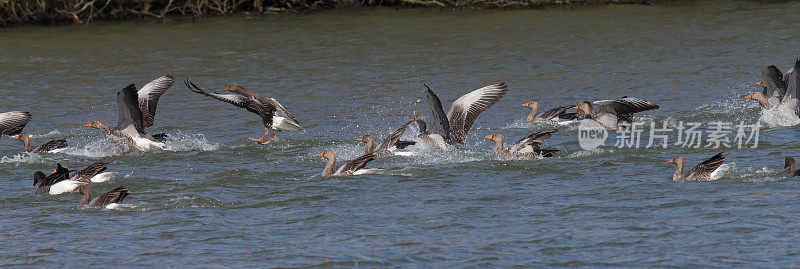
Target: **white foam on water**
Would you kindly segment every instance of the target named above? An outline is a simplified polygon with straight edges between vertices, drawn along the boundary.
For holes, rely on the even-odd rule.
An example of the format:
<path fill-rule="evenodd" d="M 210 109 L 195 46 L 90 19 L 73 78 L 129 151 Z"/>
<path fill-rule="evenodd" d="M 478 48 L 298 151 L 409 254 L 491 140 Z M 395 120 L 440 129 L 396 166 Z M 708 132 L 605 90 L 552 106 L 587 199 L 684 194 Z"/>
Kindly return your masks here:
<path fill-rule="evenodd" d="M 58 130 L 51 130 L 49 132 L 37 135 L 33 134 L 30 134 L 30 138 L 32 139 L 39 138 L 51 138 L 59 135 L 62 133 Z"/>
<path fill-rule="evenodd" d="M 115 155 L 122 152 L 123 149 L 122 146 L 106 138 L 99 139 L 101 140 L 90 141 L 86 144 L 82 146 L 68 147 L 61 150 L 61 154 L 62 153 L 75 156 L 80 156 L 92 158 L 98 158 L 107 156 L 109 154 Z"/>
<path fill-rule="evenodd" d="M 169 134 L 165 144 L 168 151 L 190 151 L 194 150 L 207 151 L 211 151 L 219 149 L 220 147 L 219 143 L 214 143 L 210 142 L 205 138 L 204 134 L 186 134 L 179 132 L 175 134 Z"/>
<path fill-rule="evenodd" d="M 759 123 L 769 128 L 779 127 L 784 126 L 792 126 L 800 124 L 800 118 L 795 112 L 793 108 L 785 106 L 775 106 L 768 109 L 762 109 L 761 114 L 759 118 Z"/>
<path fill-rule="evenodd" d="M 384 173 L 388 170 L 384 169 L 378 168 L 363 168 L 365 169 L 360 169 L 355 171 L 353 174 L 354 175 L 374 174 L 386 174 Z"/>
<path fill-rule="evenodd" d="M 10 157 L 8 156 L 3 156 L 1 160 L 0 158 L 0 163 L 35 163 L 42 159 L 39 155 L 32 153 L 20 153 Z"/>

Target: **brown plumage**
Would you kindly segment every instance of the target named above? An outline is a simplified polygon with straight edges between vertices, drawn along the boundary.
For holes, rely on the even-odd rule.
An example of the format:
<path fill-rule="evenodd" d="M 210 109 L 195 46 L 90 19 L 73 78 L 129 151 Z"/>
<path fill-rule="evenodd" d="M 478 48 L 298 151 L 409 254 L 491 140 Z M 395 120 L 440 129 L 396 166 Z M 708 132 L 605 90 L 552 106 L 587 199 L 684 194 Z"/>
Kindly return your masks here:
<path fill-rule="evenodd" d="M 251 140 L 263 145 L 269 144 L 275 136 L 277 131 L 283 131 L 281 130 L 304 132 L 304 130 L 292 114 L 281 104 L 273 98 L 263 97 L 252 92 L 237 84 L 231 84 L 223 90 L 231 92 L 234 94 L 227 94 L 211 93 L 201 89 L 186 79 L 185 84 L 191 91 L 225 102 L 244 109 L 261 117 L 265 130 L 264 134 L 260 138 Z M 262 141 L 268 135 L 270 129 L 274 130 L 268 141 Z"/>
<path fill-rule="evenodd" d="M 114 203 L 118 204 L 121 203 L 128 194 L 128 189 L 123 186 L 118 187 L 112 190 L 93 199 L 92 198 L 92 189 L 88 186 L 82 186 L 73 192 L 77 193 L 82 194 L 81 198 L 78 205 L 79 208 L 83 207 L 90 208 L 104 208 L 109 205 Z"/>
<path fill-rule="evenodd" d="M 680 156 L 677 156 L 667 162 L 676 164 L 676 170 L 673 176 L 673 181 L 679 182 L 692 181 L 708 181 L 715 180 L 718 170 L 723 164 L 725 160 L 723 153 L 719 153 L 705 160 L 696 166 L 687 174 L 683 175 L 684 167 L 684 158 Z"/>
<path fill-rule="evenodd" d="M 12 111 L 8 112 L 0 113 L 0 139 L 2 139 L 2 136 L 15 136 L 20 134 L 24 128 L 31 120 L 31 113 L 24 111 Z"/>
<path fill-rule="evenodd" d="M 346 162 L 334 170 L 336 163 L 336 157 L 335 153 L 331 150 L 327 150 L 315 156 L 327 158 L 327 162 L 322 174 L 323 177 L 336 176 L 348 176 L 353 175 L 356 171 L 365 167 L 368 162 L 373 160 L 376 158 L 374 154 L 371 153 L 363 155 L 355 159 Z"/>
<path fill-rule="evenodd" d="M 792 177 L 796 177 L 800 176 L 800 169 L 798 169 L 794 158 L 790 156 L 785 158 L 785 164 L 784 169 L 789 168 L 789 172 L 790 172 Z"/>
<path fill-rule="evenodd" d="M 13 139 L 19 140 L 23 143 L 25 152 L 30 152 L 38 154 L 42 154 L 47 153 L 53 150 L 67 147 L 67 141 L 64 139 L 52 140 L 45 143 L 41 145 L 34 147 L 31 146 L 30 135 L 26 133 L 22 133 Z"/>
<path fill-rule="evenodd" d="M 523 138 L 510 147 L 508 150 L 504 149 L 504 137 L 500 134 L 495 134 L 487 136 L 484 138 L 494 142 L 494 146 L 493 151 L 496 157 L 508 156 L 513 157 L 518 157 L 522 156 L 527 157 L 552 157 L 555 152 L 559 150 L 547 149 L 541 149 L 540 147 L 543 142 L 552 136 L 552 134 L 558 131 L 557 129 L 553 129 L 534 133 L 533 133 Z"/>

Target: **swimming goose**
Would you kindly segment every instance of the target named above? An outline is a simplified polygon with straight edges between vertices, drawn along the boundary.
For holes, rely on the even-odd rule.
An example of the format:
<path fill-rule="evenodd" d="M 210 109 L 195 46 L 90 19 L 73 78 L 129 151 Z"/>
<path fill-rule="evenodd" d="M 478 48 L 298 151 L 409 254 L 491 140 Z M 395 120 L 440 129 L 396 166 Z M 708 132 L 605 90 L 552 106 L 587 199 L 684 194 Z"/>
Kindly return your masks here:
<path fill-rule="evenodd" d="M 723 164 L 725 160 L 723 153 L 719 153 L 705 160 L 696 166 L 685 175 L 683 174 L 684 168 L 684 160 L 682 156 L 677 156 L 667 162 L 676 164 L 676 170 L 673 176 L 673 181 L 677 182 L 696 181 L 710 181 L 718 179 L 721 177 L 721 173 L 729 169 L 731 164 Z"/>
<path fill-rule="evenodd" d="M 117 173 L 113 172 L 105 172 L 108 163 L 104 161 L 109 157 L 104 157 L 81 170 L 74 174 L 70 179 L 73 180 L 90 183 L 100 183 L 109 181 Z"/>
<path fill-rule="evenodd" d="M 552 129 L 533 133 L 521 139 L 513 145 L 507 150 L 504 149 L 504 137 L 500 134 L 495 134 L 487 136 L 485 138 L 495 143 L 493 150 L 496 157 L 506 156 L 513 157 L 533 157 L 537 158 L 544 157 L 552 157 L 555 152 L 559 150 L 545 149 L 540 149 L 541 144 L 547 139 L 551 137 L 553 133 L 559 131 L 556 129 Z"/>
<path fill-rule="evenodd" d="M 0 140 L 4 136 L 16 136 L 20 134 L 24 128 L 31 120 L 31 113 L 24 111 L 13 111 L 9 112 L 0 113 Z"/>
<path fill-rule="evenodd" d="M 82 198 L 81 198 L 77 207 L 80 208 L 113 208 L 115 205 L 120 204 L 129 193 L 127 188 L 123 186 L 118 187 L 112 190 L 93 199 L 92 198 L 92 189 L 88 186 L 83 186 L 73 191 L 76 193 L 82 194 Z"/>
<path fill-rule="evenodd" d="M 567 113 L 566 111 L 573 106 L 566 106 L 558 107 L 548 110 L 538 116 L 539 105 L 537 101 L 532 101 L 521 105 L 525 107 L 532 109 L 526 119 L 527 122 L 543 123 L 565 125 L 574 122 L 578 119 L 578 113 Z"/>
<path fill-rule="evenodd" d="M 375 144 L 372 135 L 364 135 L 362 138 L 356 139 L 360 142 L 366 143 L 366 145 L 362 155 L 374 152 L 377 158 L 379 158 L 396 155 L 406 155 L 406 152 L 401 153 L 397 150 L 403 149 L 409 145 L 415 144 L 415 142 L 409 141 L 401 141 L 399 140 L 408 126 L 413 122 L 409 121 L 385 138 L 379 143 Z"/>
<path fill-rule="evenodd" d="M 32 152 L 38 154 L 48 153 L 55 150 L 60 149 L 67 147 L 67 141 L 64 139 L 52 140 L 45 143 L 39 146 L 35 147 L 31 147 L 30 135 L 26 133 L 22 133 L 13 139 L 23 142 L 25 152 Z"/>
<path fill-rule="evenodd" d="M 584 101 L 573 107 L 584 114 L 586 119 L 595 121 L 608 129 L 616 129 L 620 127 L 620 124 L 631 124 L 633 120 L 633 114 L 649 110 L 657 109 L 660 107 L 651 102 L 636 98 L 625 97 L 615 100 L 605 100 L 592 102 Z"/>
<path fill-rule="evenodd" d="M 45 176 L 45 174 L 40 171 L 36 171 L 34 174 L 34 181 L 33 185 L 37 187 L 34 193 L 41 194 L 46 194 L 55 195 L 70 192 L 81 186 L 86 185 L 87 183 L 69 179 L 69 170 L 57 163 L 57 168 L 49 176 Z"/>
<path fill-rule="evenodd" d="M 137 91 L 134 84 L 130 84 L 117 93 L 118 119 L 117 127 L 111 129 L 102 121 L 94 121 L 83 126 L 98 129 L 103 132 L 106 136 L 119 138 L 126 142 L 124 151 L 127 152 L 129 147 L 132 146 L 142 150 L 148 150 L 154 147 L 163 149 L 167 148 L 162 139 L 165 135 L 152 136 L 146 133 L 144 129 L 153 125 L 157 104 L 160 98 L 173 83 L 175 79 L 169 75 L 165 75 L 154 80 Z"/>
<path fill-rule="evenodd" d="M 257 95 L 237 84 L 231 84 L 223 90 L 228 91 L 235 94 L 228 94 L 210 93 L 201 89 L 186 79 L 185 84 L 191 91 L 208 96 L 221 101 L 229 103 L 258 115 L 262 118 L 262 122 L 265 128 L 265 132 L 259 139 L 249 139 L 263 145 L 269 144 L 275 136 L 277 131 L 292 131 L 305 132 L 294 117 L 286 108 L 273 98 L 269 98 Z M 273 131 L 268 141 L 262 141 L 268 135 L 271 128 Z"/>
<path fill-rule="evenodd" d="M 794 158 L 790 156 L 785 158 L 785 165 L 784 169 L 789 168 L 789 172 L 793 174 L 790 176 L 795 177 L 800 176 L 800 170 L 798 169 L 797 168 L 796 163 Z"/>
<path fill-rule="evenodd" d="M 325 151 L 315 156 L 327 158 L 327 162 L 322 174 L 323 177 L 336 176 L 349 176 L 353 174 L 360 169 L 364 168 L 368 162 L 375 159 L 377 157 L 372 153 L 366 154 L 359 157 L 355 159 L 348 161 L 341 165 L 338 169 L 334 170 L 336 163 L 336 157 L 335 153 L 331 150 L 325 150 Z"/>

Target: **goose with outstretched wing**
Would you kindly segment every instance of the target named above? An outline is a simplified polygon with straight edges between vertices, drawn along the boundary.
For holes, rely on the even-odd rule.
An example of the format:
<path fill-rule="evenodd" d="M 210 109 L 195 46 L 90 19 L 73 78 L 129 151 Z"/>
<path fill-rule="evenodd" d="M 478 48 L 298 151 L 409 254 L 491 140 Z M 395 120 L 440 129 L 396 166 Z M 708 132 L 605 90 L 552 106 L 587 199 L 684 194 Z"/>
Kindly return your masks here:
<path fill-rule="evenodd" d="M 659 106 L 651 102 L 636 98 L 626 97 L 614 100 L 604 100 L 592 102 L 584 101 L 572 108 L 576 109 L 584 115 L 585 119 L 593 120 L 608 129 L 617 129 L 623 124 L 631 124 L 633 120 L 633 114 L 641 112 L 660 108 Z"/>
<path fill-rule="evenodd" d="M 261 117 L 265 130 L 264 134 L 260 138 L 251 140 L 263 145 L 269 144 L 276 135 L 276 131 L 291 131 L 304 132 L 304 130 L 292 114 L 281 104 L 273 98 L 269 98 L 257 95 L 241 86 L 234 84 L 230 85 L 223 90 L 231 92 L 233 94 L 220 94 L 215 92 L 211 93 L 201 89 L 193 83 L 186 80 L 185 84 L 191 91 L 225 102 L 244 109 Z M 262 140 L 269 134 L 270 128 L 273 132 L 268 141 Z"/>
<path fill-rule="evenodd" d="M 676 170 L 672 179 L 677 182 L 696 181 L 710 181 L 720 179 L 723 172 L 729 170 L 732 164 L 724 164 L 725 158 L 724 153 L 719 153 L 705 160 L 690 170 L 688 174 L 683 174 L 684 168 L 684 158 L 680 156 L 677 156 L 667 162 L 676 164 Z"/>
<path fill-rule="evenodd" d="M 92 189 L 88 186 L 82 186 L 74 191 L 74 193 L 82 194 L 82 196 L 77 207 L 80 208 L 101 208 L 112 209 L 117 205 L 121 204 L 124 199 L 129 193 L 128 189 L 123 186 L 118 187 L 110 191 L 92 199 Z"/>
<path fill-rule="evenodd" d="M 375 144 L 374 138 L 370 135 L 365 135 L 356 140 L 366 144 L 365 148 L 361 155 L 375 152 L 376 158 L 398 155 L 412 155 L 408 151 L 400 151 L 410 145 L 416 144 L 412 141 L 401 141 L 400 138 L 409 125 L 414 121 L 412 120 L 407 122 L 395 131 L 390 134 L 379 143 Z"/>
<path fill-rule="evenodd" d="M 578 113 L 571 113 L 566 111 L 574 106 L 564 106 L 553 108 L 542 113 L 538 115 L 539 107 L 539 103 L 536 101 L 532 101 L 521 105 L 525 107 L 532 109 L 526 119 L 527 122 L 540 123 L 554 124 L 565 125 L 570 123 L 577 122 L 578 118 Z"/>
<path fill-rule="evenodd" d="M 13 111 L 7 112 L 0 113 L 0 140 L 4 136 L 16 136 L 20 134 L 26 125 L 30 122 L 32 117 L 30 113 L 26 111 Z"/>
<path fill-rule="evenodd" d="M 500 134 L 492 134 L 484 138 L 494 142 L 494 146 L 493 151 L 496 157 L 508 156 L 513 157 L 533 157 L 537 158 L 544 157 L 552 157 L 554 153 L 558 152 L 558 150 L 548 149 L 541 149 L 540 147 L 543 142 L 551 137 L 553 133 L 557 132 L 557 129 L 547 130 L 533 133 L 521 139 L 513 145 L 507 150 L 504 149 L 504 137 Z"/>
<path fill-rule="evenodd" d="M 38 154 L 50 153 L 62 150 L 67 147 L 67 140 L 63 139 L 52 140 L 38 146 L 31 146 L 30 135 L 26 133 L 21 133 L 17 137 L 13 138 L 22 142 L 24 147 L 24 151 L 33 153 Z"/>
<path fill-rule="evenodd" d="M 108 127 L 103 121 L 97 120 L 83 126 L 98 129 L 108 136 L 122 139 L 125 143 L 126 147 L 125 152 L 131 145 L 142 150 L 148 150 L 152 148 L 165 148 L 164 140 L 165 134 L 149 135 L 144 129 L 153 125 L 154 121 L 157 104 L 160 98 L 173 83 L 175 79 L 169 75 L 165 75 L 154 80 L 137 91 L 134 84 L 131 84 L 121 90 L 117 94 L 118 118 L 117 126 L 113 129 Z"/>
<path fill-rule="evenodd" d="M 427 125 L 424 118 L 420 115 L 415 116 L 414 120 L 420 125 L 421 136 L 426 143 L 430 146 L 442 149 L 453 149 L 452 145 L 458 143 L 464 143 L 467 134 L 481 113 L 487 110 L 504 96 L 508 91 L 507 87 L 504 83 L 500 83 L 483 87 L 466 94 L 454 101 L 447 114 L 445 114 L 439 97 L 435 94 L 431 88 L 426 85 L 427 91 L 427 100 L 431 113 L 431 121 L 429 129 L 422 125 Z"/>
<path fill-rule="evenodd" d="M 336 167 L 336 156 L 333 150 L 326 150 L 316 155 L 318 157 L 323 157 L 327 159 L 326 165 L 321 175 L 324 177 L 341 176 L 348 176 L 356 174 L 357 171 L 363 169 L 367 163 L 375 159 L 376 158 L 375 154 L 371 153 L 366 154 L 362 155 L 355 159 L 346 162 L 337 168 Z"/>

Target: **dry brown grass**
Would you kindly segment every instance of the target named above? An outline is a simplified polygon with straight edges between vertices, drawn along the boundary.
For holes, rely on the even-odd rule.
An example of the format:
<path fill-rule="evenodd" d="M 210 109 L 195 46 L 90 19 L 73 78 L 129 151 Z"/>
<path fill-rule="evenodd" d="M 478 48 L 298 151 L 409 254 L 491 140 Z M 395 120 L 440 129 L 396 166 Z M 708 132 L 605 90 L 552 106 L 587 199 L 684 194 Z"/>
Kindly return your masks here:
<path fill-rule="evenodd" d="M 648 3 L 652 0 L 0 0 L 0 26 L 5 26 L 23 23 L 38 23 L 47 24 L 68 22 L 79 23 L 88 23 L 94 20 L 141 18 L 150 17 L 162 21 L 170 15 L 201 17 L 226 15 L 243 11 L 259 13 L 296 12 L 361 5 L 368 6 L 405 6 L 450 7 L 525 8 L 537 8 L 560 5 L 569 6 L 588 4 L 625 4 Z"/>

